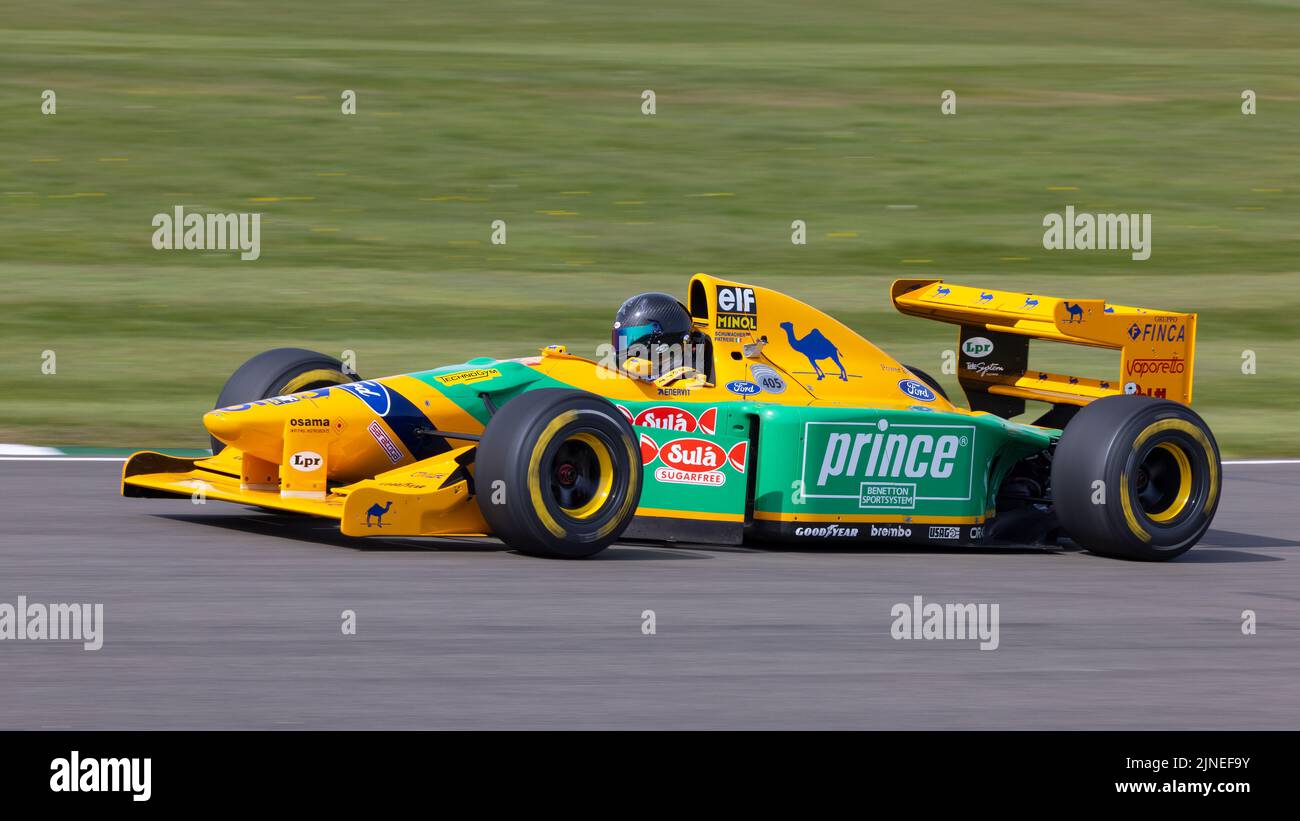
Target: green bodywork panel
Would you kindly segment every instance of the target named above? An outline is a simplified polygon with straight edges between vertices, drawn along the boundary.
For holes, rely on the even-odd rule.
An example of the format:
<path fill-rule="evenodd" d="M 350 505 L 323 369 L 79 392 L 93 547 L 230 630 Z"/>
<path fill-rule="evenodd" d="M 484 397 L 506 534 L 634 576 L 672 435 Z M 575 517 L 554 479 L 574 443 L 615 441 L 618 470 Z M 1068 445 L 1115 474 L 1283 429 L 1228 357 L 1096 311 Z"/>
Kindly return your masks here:
<path fill-rule="evenodd" d="M 759 465 L 754 507 L 759 512 L 811 515 L 878 515 L 923 520 L 930 517 L 981 517 L 991 513 L 995 490 L 1015 462 L 1047 447 L 1053 439 L 1050 431 L 1018 425 L 987 414 L 974 415 L 908 410 L 903 411 L 823 407 L 768 407 L 759 411 Z"/>

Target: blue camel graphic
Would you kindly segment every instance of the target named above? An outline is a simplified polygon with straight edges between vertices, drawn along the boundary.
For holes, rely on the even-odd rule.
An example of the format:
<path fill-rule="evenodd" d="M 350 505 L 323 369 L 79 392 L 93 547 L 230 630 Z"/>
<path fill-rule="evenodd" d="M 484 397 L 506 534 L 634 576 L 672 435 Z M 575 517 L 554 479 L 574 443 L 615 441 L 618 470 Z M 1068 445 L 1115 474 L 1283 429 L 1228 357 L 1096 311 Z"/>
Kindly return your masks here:
<path fill-rule="evenodd" d="M 801 339 L 795 337 L 793 324 L 789 322 L 784 322 L 779 325 L 786 332 L 790 346 L 805 356 L 810 363 L 819 381 L 824 378 L 824 370 L 817 364 L 818 360 L 831 359 L 840 371 L 839 379 L 847 382 L 847 373 L 840 359 L 840 352 L 832 342 L 817 329 L 813 329 Z"/>
<path fill-rule="evenodd" d="M 1064 301 L 1064 307 L 1066 308 L 1070 318 L 1065 321 L 1070 322 L 1082 322 L 1084 313 L 1082 307 L 1077 304 L 1073 304 L 1068 301 Z"/>
<path fill-rule="evenodd" d="M 383 527 L 382 519 L 394 503 L 390 500 L 382 507 L 377 503 L 373 504 L 367 511 L 366 527 L 372 526 L 371 519 L 374 518 L 378 521 L 373 526 Z"/>

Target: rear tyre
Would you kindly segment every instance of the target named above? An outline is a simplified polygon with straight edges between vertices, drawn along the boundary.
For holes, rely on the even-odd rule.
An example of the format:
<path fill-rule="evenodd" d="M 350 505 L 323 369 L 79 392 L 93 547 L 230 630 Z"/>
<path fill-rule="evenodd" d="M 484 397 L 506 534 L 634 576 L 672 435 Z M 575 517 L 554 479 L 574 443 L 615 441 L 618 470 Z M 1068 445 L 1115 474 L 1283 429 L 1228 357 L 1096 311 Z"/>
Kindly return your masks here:
<path fill-rule="evenodd" d="M 946 400 L 950 401 L 947 393 L 937 380 L 925 371 L 910 365 L 903 366 L 914 375 L 918 379 Z"/>
<path fill-rule="evenodd" d="M 1149 561 L 1162 561 L 1178 557 L 1198 542 L 1207 531 L 1217 509 L 1221 487 L 1221 463 L 1216 441 L 1205 422 L 1192 409 L 1172 401 L 1129 395 L 1102 398 L 1082 408 L 1068 424 L 1055 450 L 1051 472 L 1053 500 L 1062 529 L 1080 546 L 1099 555 Z"/>
<path fill-rule="evenodd" d="M 222 388 L 214 408 L 222 408 L 259 400 L 356 381 L 359 377 L 355 374 L 348 374 L 340 360 L 314 351 L 295 348 L 279 348 L 269 350 L 255 356 L 236 369 Z M 211 436 L 213 454 L 219 453 L 226 445 Z"/>
<path fill-rule="evenodd" d="M 493 414 L 482 435 L 475 462 L 475 482 L 478 505 L 493 534 L 515 550 L 532 555 L 553 558 L 586 558 L 599 552 L 619 537 L 633 518 L 640 497 L 642 465 L 636 436 L 630 424 L 609 402 L 586 392 L 563 389 L 537 389 L 517 395 Z"/>

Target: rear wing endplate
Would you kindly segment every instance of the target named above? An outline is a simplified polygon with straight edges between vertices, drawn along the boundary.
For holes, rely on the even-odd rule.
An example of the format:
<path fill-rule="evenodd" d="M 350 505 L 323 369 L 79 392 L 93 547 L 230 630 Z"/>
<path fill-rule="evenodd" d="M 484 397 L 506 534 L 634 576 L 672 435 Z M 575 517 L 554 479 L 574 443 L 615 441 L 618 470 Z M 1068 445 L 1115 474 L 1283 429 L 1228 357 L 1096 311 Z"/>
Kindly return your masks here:
<path fill-rule="evenodd" d="M 1008 418 L 1024 412 L 1025 399 L 1079 407 L 1101 397 L 1122 394 L 1142 394 L 1191 404 L 1196 315 L 1110 304 L 1098 299 L 1070 299 L 945 284 L 939 279 L 904 279 L 893 282 L 890 298 L 901 313 L 960 325 L 957 373 L 973 410 L 987 411 Z M 1094 379 L 1029 369 L 1028 346 L 1032 338 L 1121 351 L 1120 375 L 1114 380 Z"/>

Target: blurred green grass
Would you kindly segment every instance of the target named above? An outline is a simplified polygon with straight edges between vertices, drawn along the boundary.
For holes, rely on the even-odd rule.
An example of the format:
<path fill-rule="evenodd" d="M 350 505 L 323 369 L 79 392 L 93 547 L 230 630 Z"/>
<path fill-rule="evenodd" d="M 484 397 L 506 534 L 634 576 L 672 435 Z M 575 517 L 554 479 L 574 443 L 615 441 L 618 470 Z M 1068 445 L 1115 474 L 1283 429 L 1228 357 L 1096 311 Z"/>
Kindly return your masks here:
<path fill-rule="evenodd" d="M 179 4 L 148 1 L 113 7 L 55 1 L 5 17 L 0 40 L 0 352 L 0 442 L 187 447 L 204 442 L 197 421 L 232 368 L 257 351 L 282 344 L 355 352 L 363 375 L 382 375 L 485 355 L 515 356 L 554 341 L 588 352 L 603 340 L 618 302 L 641 289 L 680 291 L 695 270 L 778 287 L 835 313 L 890 352 L 937 375 L 956 329 L 899 316 L 886 303 L 889 280 L 910 275 L 1200 313 L 1196 400 L 1229 455 L 1300 454 L 1296 409 L 1300 298 L 1296 133 L 1300 133 L 1300 10 L 1295 3 L 859 3 L 387 3 Z M 254 263 L 223 253 L 153 251 L 151 217 L 181 203 L 194 210 L 262 212 L 262 258 Z M 1044 252 L 1041 218 L 1070 204 L 1081 210 L 1153 213 L 1154 255 L 1142 263 L 1121 252 Z M 1058 370 L 1097 370 L 1096 352 L 1039 345 L 1034 360 Z M 957 91 L 958 116 L 940 116 L 939 93 Z M 58 115 L 40 115 L 40 91 L 58 92 Z M 339 114 L 341 90 L 357 91 L 358 115 Z M 1239 113 L 1244 88 L 1259 93 L 1259 115 Z M 808 245 L 789 243 L 791 220 L 808 222 Z M 488 242 L 494 219 L 507 220 L 508 245 Z M 642 89 L 657 92 L 657 115 L 640 114 Z M 57 352 L 58 374 L 41 374 L 41 351 Z M 1258 374 L 1241 374 L 1242 351 L 1257 352 Z"/>

